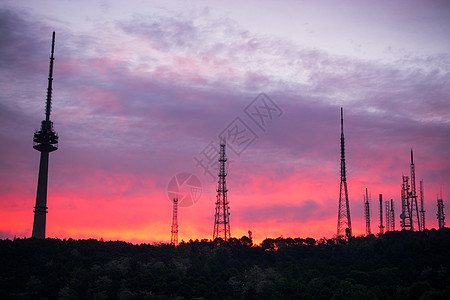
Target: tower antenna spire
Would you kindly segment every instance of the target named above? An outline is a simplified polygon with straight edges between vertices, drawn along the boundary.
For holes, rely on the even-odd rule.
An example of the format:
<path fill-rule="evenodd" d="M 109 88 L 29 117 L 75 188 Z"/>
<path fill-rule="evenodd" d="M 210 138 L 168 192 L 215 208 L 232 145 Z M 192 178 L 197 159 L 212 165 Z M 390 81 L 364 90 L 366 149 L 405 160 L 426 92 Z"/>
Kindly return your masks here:
<path fill-rule="evenodd" d="M 55 32 L 53 32 L 50 62 L 48 83 L 46 105 L 46 114 L 45 119 L 41 123 L 41 130 L 34 132 L 33 143 L 33 148 L 41 152 L 39 170 L 36 200 L 36 204 L 34 208 L 34 218 L 32 236 L 34 238 L 45 238 L 47 206 L 47 193 L 48 171 L 49 153 L 58 149 L 58 135 L 53 129 L 53 123 L 50 119 L 53 73 L 53 71 L 55 36 Z"/>
<path fill-rule="evenodd" d="M 413 150 L 411 147 L 411 162 L 410 166 L 411 178 L 411 186 L 410 195 L 411 201 L 412 217 L 411 221 L 412 223 L 417 222 L 419 232 L 420 231 L 422 231 L 422 223 L 421 225 L 419 210 L 418 205 L 416 188 L 415 171 L 415 167 L 413 159 Z"/>
<path fill-rule="evenodd" d="M 50 121 L 51 104 L 52 92 L 53 72 L 54 54 L 55 36 L 55 32 L 53 32 L 52 37 L 51 55 L 50 60 L 49 71 L 48 86 L 47 90 L 46 109 L 46 122 Z"/>
<path fill-rule="evenodd" d="M 337 235 L 338 238 L 344 236 L 348 238 L 352 236 L 352 231 L 350 214 L 350 210 L 348 196 L 347 183 L 346 176 L 345 153 L 345 143 L 343 127 L 343 109 L 341 106 L 341 136 L 340 140 L 341 152 L 340 182 L 339 206 L 338 210 L 338 214 Z"/>

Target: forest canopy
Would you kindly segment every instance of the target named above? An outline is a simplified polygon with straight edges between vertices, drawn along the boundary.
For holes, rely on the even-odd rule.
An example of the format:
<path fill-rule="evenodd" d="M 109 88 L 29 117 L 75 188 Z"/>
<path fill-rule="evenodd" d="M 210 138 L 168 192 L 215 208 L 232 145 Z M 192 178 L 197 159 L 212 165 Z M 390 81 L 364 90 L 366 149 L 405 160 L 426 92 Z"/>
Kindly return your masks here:
<path fill-rule="evenodd" d="M 347 240 L 300 238 L 268 238 L 258 245 L 253 245 L 249 237 L 233 238 L 226 242 L 222 240 L 198 240 L 180 243 L 177 247 L 166 244 L 144 244 L 136 245 L 119 241 L 31 239 L 0 240 L 0 299 L 368 299 L 450 299 L 450 229 L 445 228 L 440 230 L 426 230 L 422 232 L 399 231 L 382 234 L 378 236 L 356 237 Z"/>

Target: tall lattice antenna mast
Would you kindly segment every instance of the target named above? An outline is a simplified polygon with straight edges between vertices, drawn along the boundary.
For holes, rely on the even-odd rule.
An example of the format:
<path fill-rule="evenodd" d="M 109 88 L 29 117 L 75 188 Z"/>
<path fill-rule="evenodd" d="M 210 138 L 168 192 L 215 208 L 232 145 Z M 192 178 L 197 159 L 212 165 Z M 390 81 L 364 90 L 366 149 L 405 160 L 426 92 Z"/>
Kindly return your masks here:
<path fill-rule="evenodd" d="M 49 71 L 46 105 L 45 118 L 41 123 L 41 130 L 34 132 L 33 143 L 33 148 L 41 152 L 39 172 L 36 200 L 36 204 L 34 208 L 34 218 L 32 236 L 34 238 L 45 238 L 47 206 L 47 193 L 48 171 L 49 153 L 58 149 L 58 136 L 53 129 L 53 123 L 50 119 L 52 90 L 53 70 L 55 36 L 55 32 L 53 32 L 52 39 L 51 53 Z"/>
<path fill-rule="evenodd" d="M 421 229 L 424 230 L 425 230 L 426 227 L 425 222 L 425 212 L 426 212 L 424 208 L 424 196 L 423 179 L 422 181 L 421 179 L 419 188 L 420 202 L 420 206 L 421 208 L 419 212 L 420 213 L 420 217 Z"/>
<path fill-rule="evenodd" d="M 347 185 L 346 175 L 345 154 L 345 143 L 343 127 L 343 108 L 341 107 L 341 154 L 340 177 L 340 188 L 339 201 L 338 214 L 337 233 L 337 237 L 344 237 L 348 238 L 352 236 L 352 232 L 349 203 Z"/>
<path fill-rule="evenodd" d="M 383 216 L 383 203 L 382 194 L 379 194 L 379 198 L 380 212 L 380 218 L 379 233 L 382 234 L 384 233 Z"/>
<path fill-rule="evenodd" d="M 411 200 L 412 214 L 412 218 L 411 222 L 413 223 L 416 222 L 418 226 L 418 230 L 422 232 L 422 227 L 421 225 L 419 211 L 417 197 L 415 179 L 415 167 L 413 159 L 413 151 L 411 148 L 411 162 L 410 166 L 411 178 L 411 187 L 410 194 L 409 196 Z"/>
<path fill-rule="evenodd" d="M 177 246 L 178 244 L 178 219 L 177 215 L 178 209 L 178 198 L 174 198 L 173 201 L 173 216 L 171 232 L 171 244 Z"/>
<path fill-rule="evenodd" d="M 442 194 L 442 190 L 441 188 L 440 195 L 440 199 L 438 195 L 437 204 L 437 209 L 438 207 L 437 214 L 438 225 L 439 229 L 446 227 L 445 226 L 445 220 L 444 207 Z"/>
<path fill-rule="evenodd" d="M 364 199 L 365 212 L 366 228 L 366 235 L 370 235 L 371 234 L 370 221 L 370 206 L 368 194 L 368 190 L 366 187 L 366 193 Z"/>
<path fill-rule="evenodd" d="M 395 217 L 394 204 L 393 199 L 389 200 L 391 201 L 390 210 L 390 216 L 389 221 L 390 219 L 390 229 L 393 231 L 395 231 Z"/>
<path fill-rule="evenodd" d="M 390 224 L 390 203 L 389 201 L 385 201 L 385 231 L 391 231 Z"/>
<path fill-rule="evenodd" d="M 229 209 L 227 196 L 226 175 L 227 177 L 226 168 L 226 162 L 227 160 L 225 152 L 225 141 L 221 141 L 220 147 L 219 164 L 219 169 L 216 205 L 215 212 L 215 219 L 213 235 L 213 239 L 222 238 L 225 242 L 231 237 L 230 232 Z"/>

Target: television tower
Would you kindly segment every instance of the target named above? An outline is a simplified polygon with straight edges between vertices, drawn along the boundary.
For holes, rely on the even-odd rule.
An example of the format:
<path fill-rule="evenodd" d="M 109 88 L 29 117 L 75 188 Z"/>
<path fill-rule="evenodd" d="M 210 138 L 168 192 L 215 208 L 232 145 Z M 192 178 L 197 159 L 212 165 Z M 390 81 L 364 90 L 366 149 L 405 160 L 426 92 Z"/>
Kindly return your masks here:
<path fill-rule="evenodd" d="M 368 195 L 368 191 L 366 187 L 365 203 L 364 201 L 365 206 L 365 210 L 366 228 L 366 235 L 370 235 L 371 234 L 370 223 L 370 205 Z"/>
<path fill-rule="evenodd" d="M 423 179 L 422 181 L 421 179 L 419 188 L 420 202 L 420 206 L 421 208 L 419 212 L 420 214 L 420 219 L 421 229 L 424 230 L 425 230 L 426 226 L 425 225 L 425 213 L 426 211 L 424 209 L 424 194 L 423 183 Z"/>
<path fill-rule="evenodd" d="M 384 233 L 383 216 L 383 205 L 382 194 L 379 194 L 380 213 L 380 222 L 379 229 L 380 229 L 379 233 L 382 234 Z"/>
<path fill-rule="evenodd" d="M 345 143 L 343 127 L 343 109 L 341 106 L 341 140 L 340 138 L 341 146 L 341 155 L 340 178 L 340 188 L 339 201 L 338 214 L 337 233 L 337 237 L 341 237 L 344 236 L 348 238 L 352 236 L 352 230 L 351 223 L 349 202 L 348 197 L 347 182 L 346 177 L 345 154 Z"/>
<path fill-rule="evenodd" d="M 442 189 L 440 193 L 440 199 L 438 196 L 437 202 L 437 206 L 438 210 L 437 213 L 438 225 L 439 229 L 444 228 L 445 226 L 445 220 L 444 207 L 442 193 Z"/>
<path fill-rule="evenodd" d="M 178 198 L 174 198 L 173 201 L 173 217 L 171 233 L 171 244 L 177 246 L 178 244 L 178 219 L 177 215 L 178 207 Z"/>
<path fill-rule="evenodd" d="M 215 212 L 215 221 L 213 235 L 213 239 L 222 238 L 225 242 L 231 237 L 230 232 L 229 209 L 227 197 L 226 177 L 227 175 L 225 168 L 225 164 L 227 160 L 225 152 L 225 143 L 223 140 L 220 145 L 218 185 L 217 192 L 217 198 Z"/>
<path fill-rule="evenodd" d="M 411 222 L 413 225 L 414 221 L 417 221 L 419 231 L 422 231 L 419 212 L 418 205 L 416 190 L 415 179 L 415 166 L 413 160 L 413 151 L 411 148 L 411 162 L 410 166 L 411 178 L 411 188 L 409 197 L 411 198 L 412 218 Z"/>
<path fill-rule="evenodd" d="M 41 123 L 41 130 L 34 132 L 33 144 L 33 148 L 41 152 L 37 190 L 36 199 L 36 204 L 34 208 L 34 218 L 32 236 L 34 238 L 44 239 L 45 237 L 47 206 L 47 193 L 48 171 L 49 153 L 58 149 L 58 135 L 53 129 L 53 123 L 50 119 L 52 90 L 53 70 L 55 36 L 55 32 L 53 32 L 52 39 L 51 53 L 49 71 L 46 105 L 45 114 L 46 112 L 46 118 Z"/>

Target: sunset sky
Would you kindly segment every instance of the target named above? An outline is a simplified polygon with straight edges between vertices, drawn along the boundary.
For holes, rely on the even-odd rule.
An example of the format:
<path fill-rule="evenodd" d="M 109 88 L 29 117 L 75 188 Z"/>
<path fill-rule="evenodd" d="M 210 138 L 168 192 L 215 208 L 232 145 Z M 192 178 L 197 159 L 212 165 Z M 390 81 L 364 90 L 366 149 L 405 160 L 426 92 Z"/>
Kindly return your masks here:
<path fill-rule="evenodd" d="M 436 198 L 441 188 L 447 215 L 450 193 L 450 1 L 407 0 L 387 1 L 274 1 L 42 1 L 2 0 L 0 8 L 0 238 L 31 237 L 40 153 L 32 148 L 33 132 L 39 129 L 44 113 L 52 31 L 56 32 L 52 114 L 51 119 L 59 136 L 59 150 L 50 154 L 48 195 L 47 236 L 61 238 L 91 238 L 139 243 L 169 242 L 172 218 L 172 203 L 168 195 L 168 184 L 176 174 L 187 173 L 196 176 L 202 184 L 202 196 L 194 203 L 179 209 L 179 240 L 212 238 L 217 181 L 197 163 L 219 145 L 219 136 L 246 129 L 242 136 L 230 136 L 228 177 L 231 235 L 239 238 L 251 230 L 256 243 L 267 237 L 333 237 L 336 233 L 339 187 L 340 149 L 340 107 L 344 107 L 344 125 L 349 198 L 354 235 L 365 234 L 363 198 L 366 187 L 371 195 L 373 233 L 378 231 L 378 194 L 395 201 L 396 229 L 400 229 L 399 221 L 402 174 L 409 175 L 410 149 L 414 150 L 417 185 L 423 178 L 427 228 L 436 228 Z M 265 118 L 253 114 L 258 107 Z"/>

